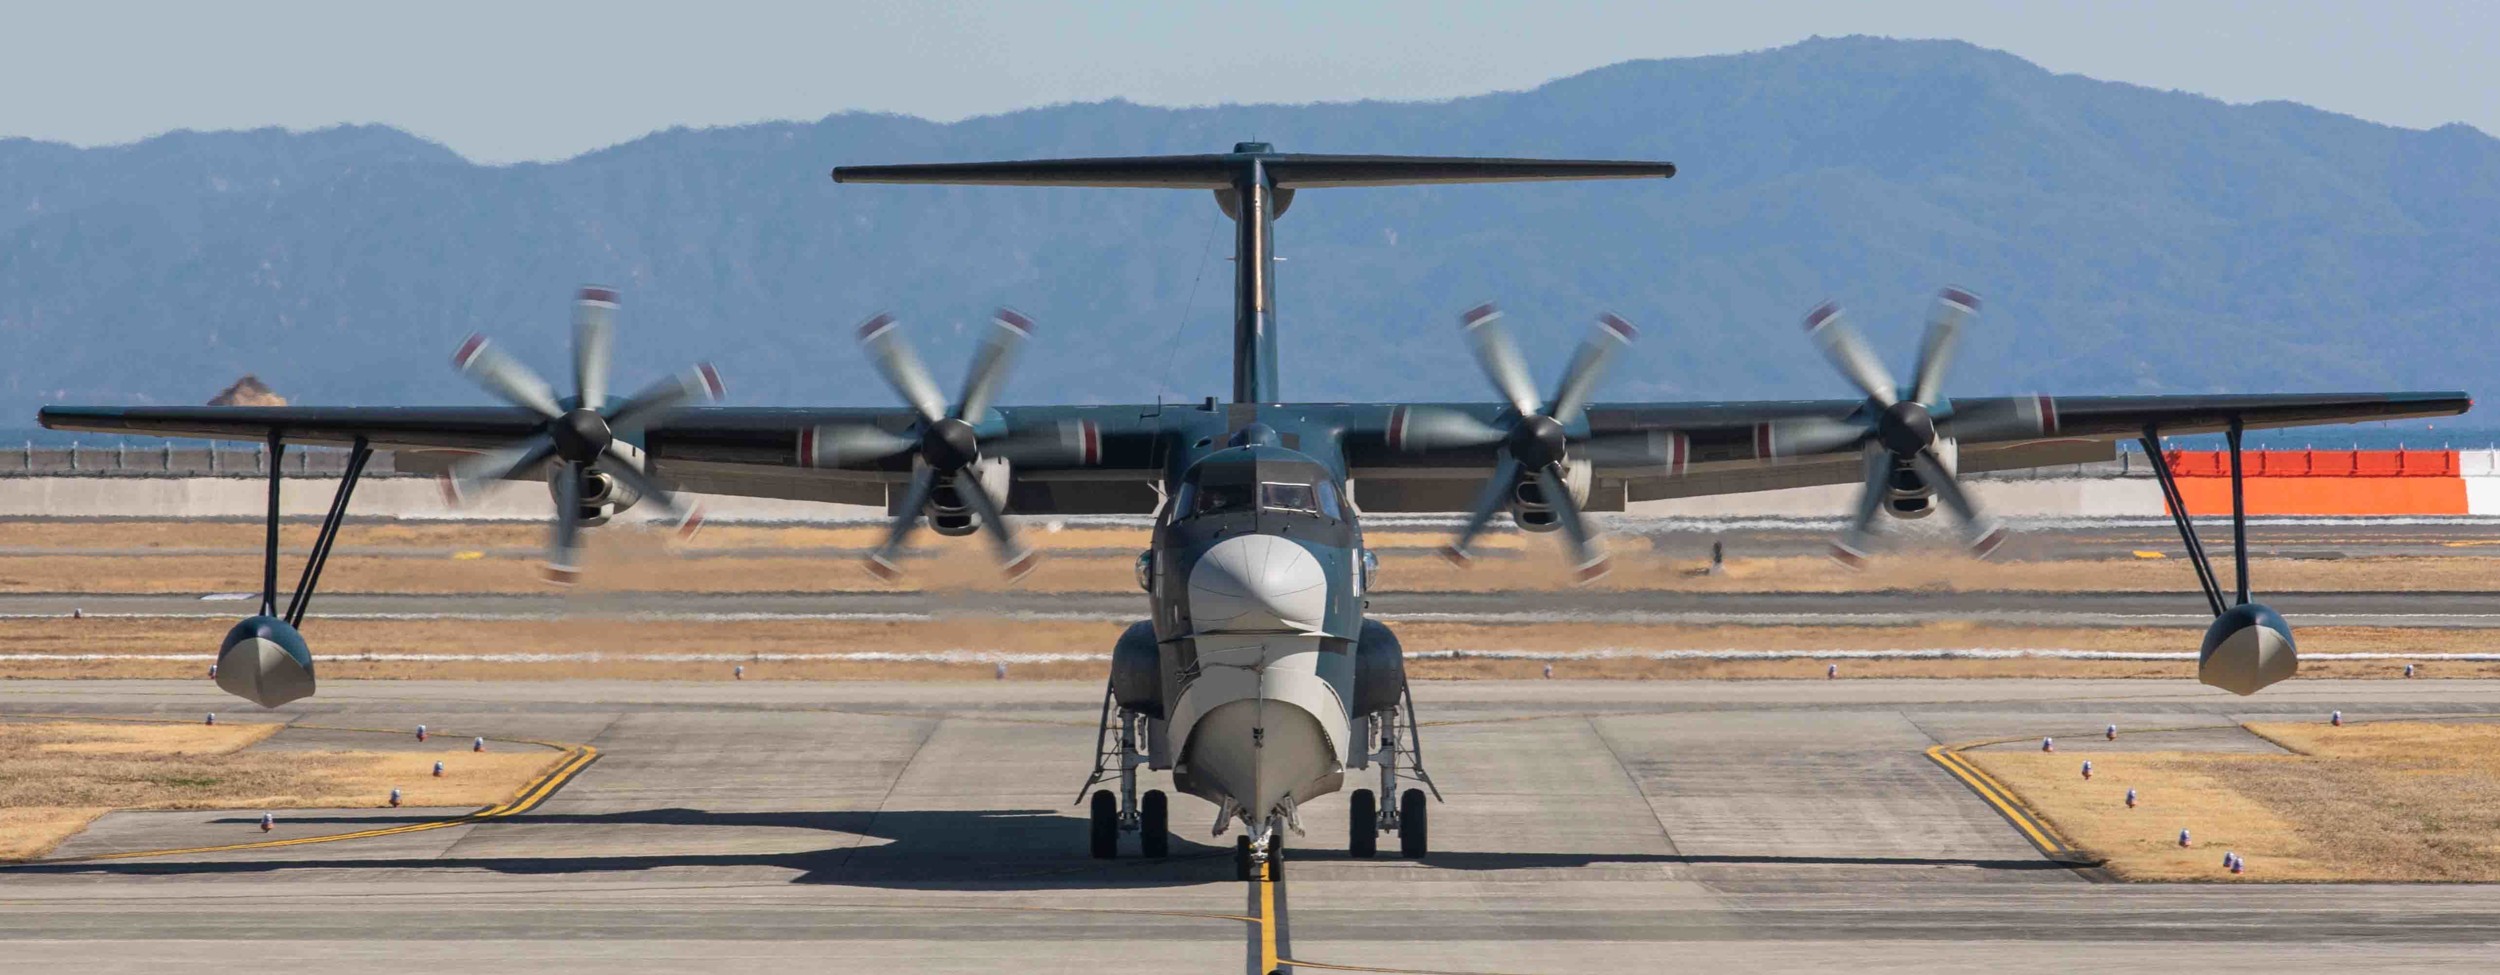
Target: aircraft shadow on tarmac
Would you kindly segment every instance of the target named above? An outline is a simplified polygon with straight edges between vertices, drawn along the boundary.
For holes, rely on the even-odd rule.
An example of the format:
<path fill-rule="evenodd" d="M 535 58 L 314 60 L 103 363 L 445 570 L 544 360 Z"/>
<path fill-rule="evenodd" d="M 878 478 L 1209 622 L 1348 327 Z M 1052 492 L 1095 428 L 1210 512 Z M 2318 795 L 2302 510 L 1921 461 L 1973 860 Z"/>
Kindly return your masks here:
<path fill-rule="evenodd" d="M 519 875 L 563 875 L 693 868 L 765 868 L 794 872 L 791 882 L 903 889 L 1046 889 L 1199 885 L 1232 880 L 1231 845 L 1205 845 L 1175 834 L 1170 858 L 1158 861 L 1135 857 L 1130 843 L 1119 860 L 1094 860 L 1084 853 L 1084 820 L 1046 810 L 827 812 L 713 812 L 685 807 L 605 813 L 536 813 L 494 821 L 440 857 L 360 859 L 355 840 L 341 842 L 338 858 L 127 860 L 23 865 L 17 871 L 117 875 L 244 874 L 296 869 L 361 870 L 482 870 Z M 1874 856 L 1687 855 L 1622 853 L 1507 853 L 1452 851 L 1432 854 L 1422 865 L 1434 869 L 1493 871 L 1641 864 L 1798 866 L 1961 867 L 1986 870 L 2059 871 L 2068 867 L 2045 859 L 1987 859 Z M 625 826 L 815 830 L 865 838 L 863 843 L 792 852 L 653 852 L 563 854 L 561 848 L 576 843 L 597 849 L 653 846 L 645 832 L 617 841 L 546 834 L 550 828 Z M 286 818 L 287 826 L 373 828 L 436 821 L 422 816 L 300 815 Z M 517 828 L 546 839 L 550 853 L 536 856 L 462 855 L 460 844 L 504 846 Z M 1352 861 L 1343 850 L 1289 845 L 1288 861 Z M 257 817 L 215 820 L 240 827 L 258 822 Z M 507 834 L 488 845 L 480 838 Z M 1383 865 L 1398 862 L 1384 852 Z"/>

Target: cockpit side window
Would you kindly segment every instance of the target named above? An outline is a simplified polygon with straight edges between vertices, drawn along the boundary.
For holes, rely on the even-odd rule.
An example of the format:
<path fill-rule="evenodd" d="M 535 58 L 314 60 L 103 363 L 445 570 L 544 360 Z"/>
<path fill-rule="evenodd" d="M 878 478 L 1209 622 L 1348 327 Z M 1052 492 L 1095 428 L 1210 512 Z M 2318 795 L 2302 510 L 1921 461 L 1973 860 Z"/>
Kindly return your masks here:
<path fill-rule="evenodd" d="M 1332 520 L 1340 521 L 1344 520 L 1342 508 L 1338 494 L 1332 482 L 1323 479 L 1314 486 L 1320 513 Z"/>

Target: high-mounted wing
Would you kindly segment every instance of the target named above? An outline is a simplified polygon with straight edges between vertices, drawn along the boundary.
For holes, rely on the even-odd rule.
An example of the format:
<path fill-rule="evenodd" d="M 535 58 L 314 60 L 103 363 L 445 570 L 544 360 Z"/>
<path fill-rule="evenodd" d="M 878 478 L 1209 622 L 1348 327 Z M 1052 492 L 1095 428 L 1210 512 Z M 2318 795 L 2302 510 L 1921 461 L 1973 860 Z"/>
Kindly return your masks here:
<path fill-rule="evenodd" d="M 911 481 L 914 457 L 908 452 L 859 460 L 821 451 L 820 431 L 885 431 L 897 438 L 909 437 L 919 414 L 909 409 L 708 407 L 675 409 L 649 418 L 637 430 L 619 430 L 618 437 L 641 446 L 655 479 L 681 489 L 704 493 L 886 506 L 889 491 Z M 275 432 L 291 445 L 349 446 L 361 437 L 377 449 L 397 451 L 400 471 L 426 470 L 430 451 L 441 459 L 495 449 L 532 434 L 546 421 L 527 410 L 493 407 L 130 407 L 60 406 L 41 409 L 38 422 L 51 429 L 143 436 L 264 442 Z M 1068 513 L 1147 513 L 1157 498 L 1148 483 L 1160 469 L 1151 406 L 999 407 L 984 437 L 1033 444 L 1037 449 L 1017 457 L 1009 511 Z M 1096 482 L 1110 492 L 1078 491 L 1073 485 Z"/>
<path fill-rule="evenodd" d="M 1619 512 L 1629 502 L 1858 481 L 1862 476 L 1861 454 L 1855 442 L 1804 452 L 1783 441 L 1780 432 L 1818 423 L 1854 429 L 1864 423 L 1865 400 L 1598 404 L 1587 408 L 1586 437 L 1593 477 L 1584 509 Z M 2220 433 L 2237 417 L 2248 429 L 2442 417 L 2466 413 L 2473 401 L 2463 391 L 1964 398 L 1950 401 L 1954 412 L 1968 416 L 2038 416 L 2037 432 L 2011 429 L 1959 439 L 1960 470 L 1975 472 L 2108 460 L 2118 443 L 2156 429 L 2162 436 Z M 1493 426 L 1507 408 L 1499 403 L 1348 406 L 1347 461 L 1363 509 L 1372 512 L 1466 512 L 1485 471 L 1498 463 L 1497 443 L 1420 447 L 1399 431 L 1414 414 L 1464 417 L 1476 425 Z"/>

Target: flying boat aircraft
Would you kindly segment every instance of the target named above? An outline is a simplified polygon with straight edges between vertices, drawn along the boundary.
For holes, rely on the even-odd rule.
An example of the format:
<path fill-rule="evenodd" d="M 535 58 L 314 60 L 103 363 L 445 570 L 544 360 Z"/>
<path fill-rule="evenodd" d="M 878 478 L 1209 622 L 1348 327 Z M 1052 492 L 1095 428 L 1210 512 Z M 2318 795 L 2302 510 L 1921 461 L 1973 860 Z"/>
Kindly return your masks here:
<path fill-rule="evenodd" d="M 1638 336 L 1626 318 L 1604 313 L 1545 397 L 1492 304 L 1466 309 L 1458 325 L 1498 395 L 1491 403 L 1294 403 L 1282 393 L 1272 271 L 1274 225 L 1303 190 L 1446 183 L 1666 178 L 1676 169 L 1664 162 L 1293 154 L 1246 142 L 1220 154 L 840 167 L 835 182 L 1158 188 L 1209 192 L 1235 227 L 1232 390 L 1224 403 L 1017 407 L 994 402 L 1015 355 L 1037 326 L 1016 311 L 999 311 L 955 395 L 944 394 L 889 315 L 868 318 L 858 337 L 903 408 L 706 407 L 725 387 L 706 365 L 617 398 L 607 383 L 618 294 L 586 287 L 577 298 L 572 393 L 565 395 L 482 337 L 461 344 L 454 365 L 509 405 L 501 407 L 45 407 L 39 421 L 56 429 L 349 448 L 350 462 L 292 598 L 279 608 L 277 531 L 282 464 L 271 463 L 262 608 L 226 635 L 217 680 L 228 691 L 270 707 L 314 693 L 316 660 L 298 629 L 361 472 L 374 450 L 465 452 L 442 473 L 455 496 L 500 479 L 544 479 L 556 505 L 546 574 L 564 583 L 581 573 L 580 531 L 636 504 L 652 505 L 691 530 L 701 519 L 681 491 L 880 506 L 893 520 L 867 567 L 882 577 L 904 572 L 914 529 L 986 536 L 1011 576 L 1036 563 L 1007 515 L 1151 515 L 1153 540 L 1136 565 L 1148 613 L 1115 639 L 1095 763 L 1090 792 L 1092 853 L 1115 857 L 1129 832 L 1147 857 L 1169 853 L 1169 796 L 1139 789 L 1140 771 L 1169 771 L 1173 787 L 1216 805 L 1216 834 L 1238 826 L 1235 861 L 1243 875 L 1274 866 L 1303 805 L 1352 785 L 1348 849 L 1366 858 L 1392 833 L 1403 856 L 1425 857 L 1429 843 L 1425 787 L 1415 709 L 1396 634 L 1364 612 L 1378 571 L 1361 529 L 1365 513 L 1460 512 L 1465 521 L 1444 554 L 1461 563 L 1495 518 L 1557 536 L 1578 579 L 1602 576 L 1609 562 L 1588 515 L 1650 500 L 1822 483 L 1860 483 L 1861 492 L 1833 556 L 1863 566 L 1880 519 L 1952 511 L 1973 554 L 1986 556 L 2005 536 L 1959 479 L 1969 473 L 2107 459 L 2121 440 L 2144 442 L 2215 617 L 2199 662 L 2201 679 L 2246 694 L 2292 674 L 2291 628 L 2249 595 L 2244 555 L 2234 604 L 2211 569 L 2157 445 L 2163 435 L 2226 432 L 2235 464 L 2243 429 L 2454 415 L 2471 407 L 2460 392 L 1954 398 L 1943 391 L 1951 351 L 1981 306 L 1969 290 L 1942 290 L 1907 387 L 1897 384 L 1835 305 L 1808 313 L 1804 331 L 1859 395 L 1828 401 L 1614 403 L 1593 398 L 1606 362 Z"/>

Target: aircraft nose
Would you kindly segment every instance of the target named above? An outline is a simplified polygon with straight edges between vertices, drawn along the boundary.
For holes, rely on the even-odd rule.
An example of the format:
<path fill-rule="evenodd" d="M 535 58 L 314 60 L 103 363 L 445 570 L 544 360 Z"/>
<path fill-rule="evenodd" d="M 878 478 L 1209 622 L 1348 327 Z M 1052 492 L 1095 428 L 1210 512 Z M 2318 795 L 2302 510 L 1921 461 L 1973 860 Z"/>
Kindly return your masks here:
<path fill-rule="evenodd" d="M 1327 602 L 1327 575 L 1315 556 L 1290 539 L 1266 535 L 1245 535 L 1223 540 L 1202 555 L 1191 570 L 1188 588 L 1188 607 L 1194 629 L 1201 632 L 1240 632 L 1286 630 L 1311 633 L 1322 628 Z"/>

